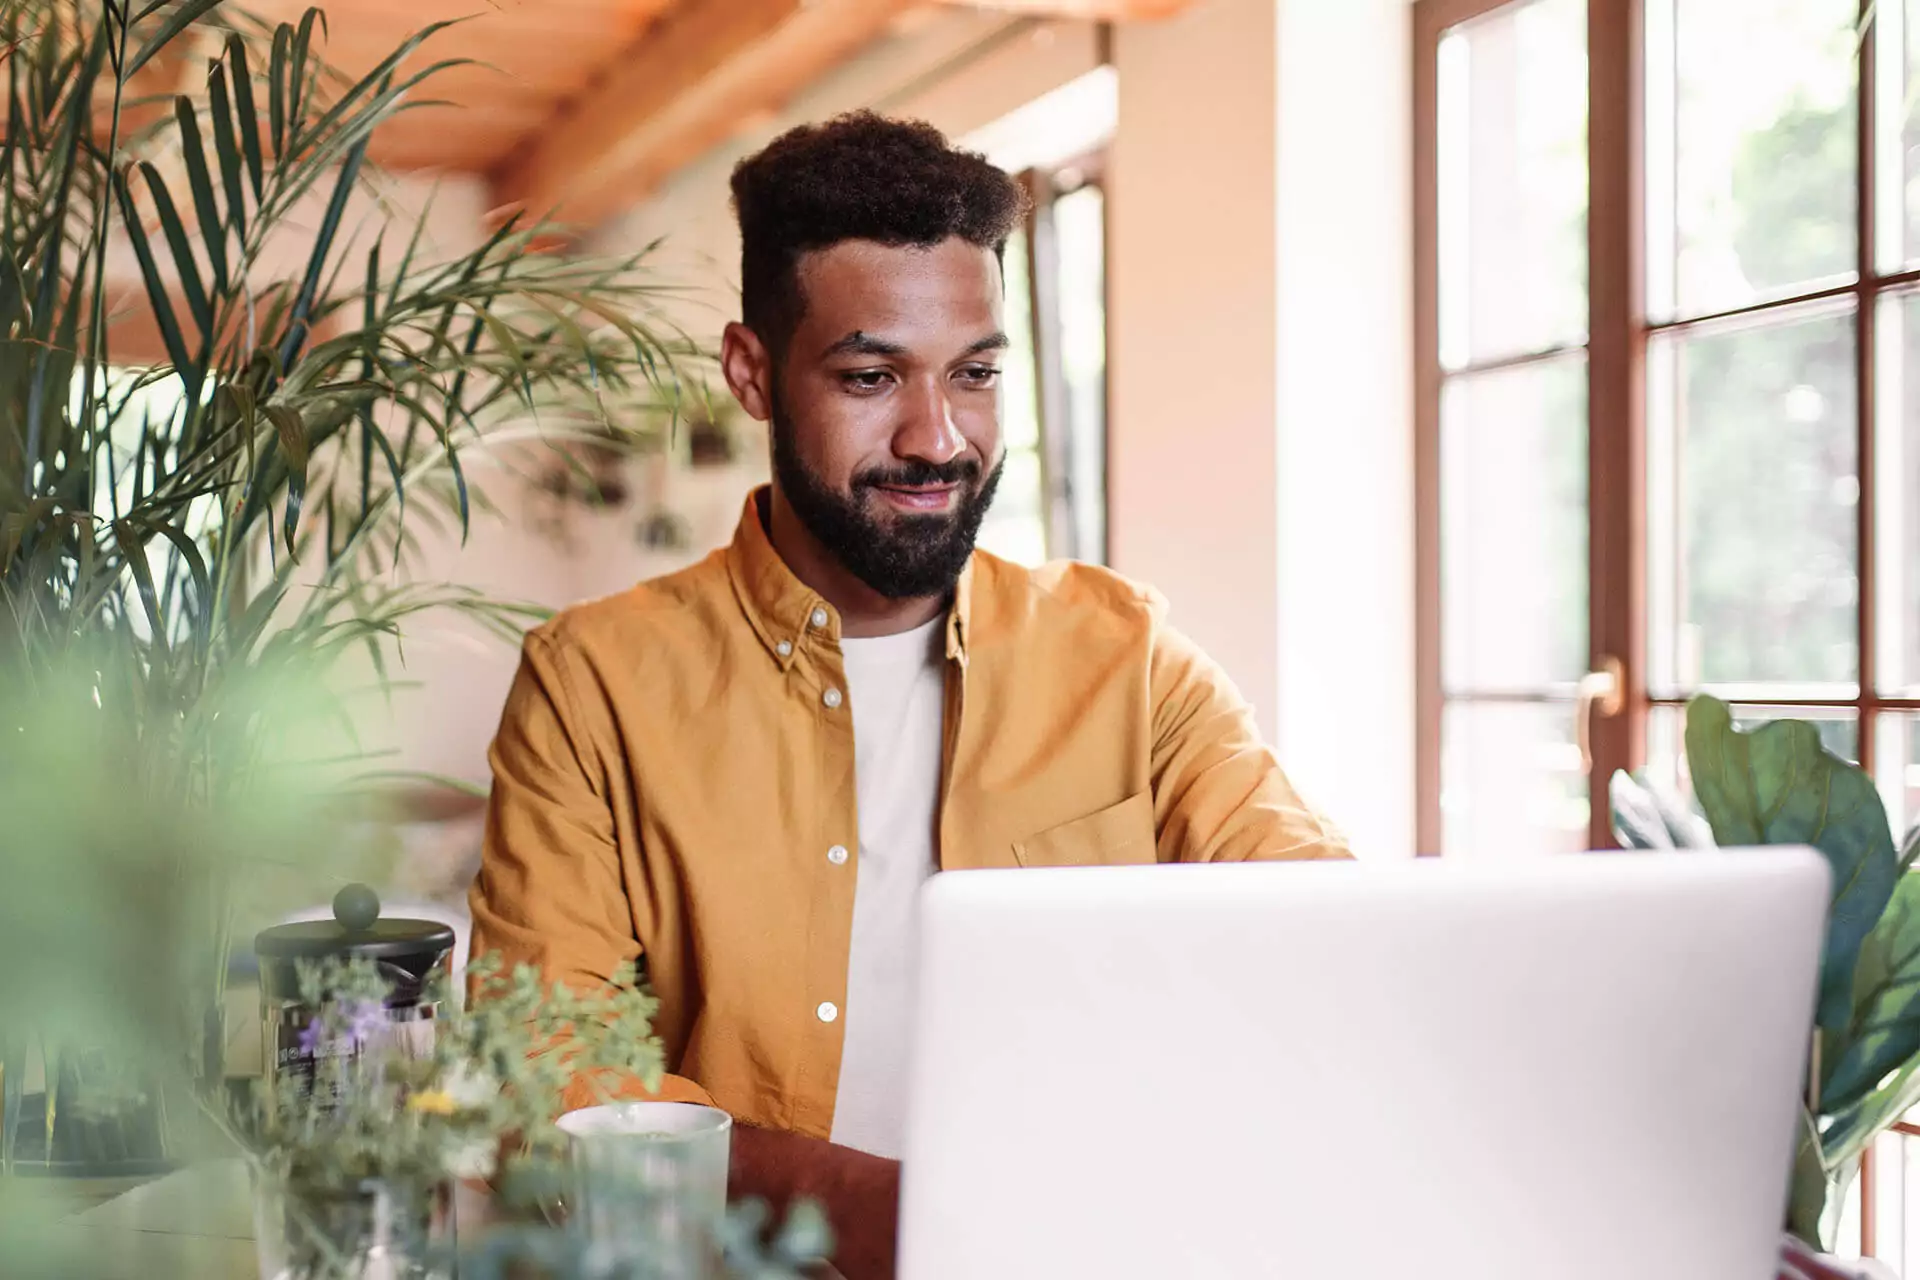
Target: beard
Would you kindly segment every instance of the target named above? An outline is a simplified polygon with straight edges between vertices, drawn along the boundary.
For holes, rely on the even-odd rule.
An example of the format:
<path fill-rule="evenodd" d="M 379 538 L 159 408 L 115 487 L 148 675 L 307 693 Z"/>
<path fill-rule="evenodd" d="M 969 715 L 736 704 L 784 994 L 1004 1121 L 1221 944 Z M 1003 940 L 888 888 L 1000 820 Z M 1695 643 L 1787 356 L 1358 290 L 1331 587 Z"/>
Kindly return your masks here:
<path fill-rule="evenodd" d="M 807 530 L 851 573 L 879 595 L 892 599 L 926 598 L 951 592 L 968 561 L 1004 470 L 1004 454 L 989 472 L 971 458 L 940 465 L 920 460 L 869 468 L 854 475 L 849 494 L 837 491 L 804 462 L 795 448 L 793 427 L 782 406 L 775 405 L 771 425 L 773 472 L 787 501 Z M 949 512 L 918 515 L 886 511 L 876 490 L 882 486 L 924 486 L 955 485 L 954 504 Z"/>

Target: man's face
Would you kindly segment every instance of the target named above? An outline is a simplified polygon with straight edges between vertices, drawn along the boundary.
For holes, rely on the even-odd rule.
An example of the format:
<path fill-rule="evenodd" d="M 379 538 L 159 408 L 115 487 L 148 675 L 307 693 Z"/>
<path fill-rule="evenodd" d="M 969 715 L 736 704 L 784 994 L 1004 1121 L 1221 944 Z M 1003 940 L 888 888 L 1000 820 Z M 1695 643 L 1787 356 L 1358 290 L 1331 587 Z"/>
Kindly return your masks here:
<path fill-rule="evenodd" d="M 817 541 L 873 590 L 891 598 L 925 597 L 949 591 L 970 554 L 999 478 L 1002 455 L 999 418 L 1000 363 L 1005 348 L 1000 267 L 993 253 L 954 238 L 932 248 L 892 247 L 856 240 L 808 255 L 799 268 L 805 313 L 770 378 L 774 470 L 781 493 Z"/>

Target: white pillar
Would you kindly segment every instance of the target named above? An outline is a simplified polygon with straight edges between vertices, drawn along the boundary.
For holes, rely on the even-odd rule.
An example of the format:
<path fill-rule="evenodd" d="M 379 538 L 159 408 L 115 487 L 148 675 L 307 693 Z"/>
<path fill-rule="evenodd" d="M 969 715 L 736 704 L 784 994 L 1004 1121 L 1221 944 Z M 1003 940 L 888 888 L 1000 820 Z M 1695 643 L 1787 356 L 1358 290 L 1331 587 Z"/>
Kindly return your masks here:
<path fill-rule="evenodd" d="M 1389 856 L 1411 851 L 1414 817 L 1410 12 L 1405 0 L 1203 0 L 1179 20 L 1119 28 L 1115 44 L 1121 103 L 1112 170 L 1110 504 L 1113 564 L 1168 594 L 1176 622 L 1224 665 L 1248 698 L 1298 786 L 1347 830 L 1361 851 Z"/>
<path fill-rule="evenodd" d="M 1157 586 L 1172 600 L 1175 622 L 1227 668 L 1271 736 L 1278 706 L 1278 516 L 1276 502 L 1276 0 L 1204 0 L 1176 20 L 1118 26 L 1113 47 L 1120 94 L 1118 125 L 1111 152 L 1109 517 L 1111 562 L 1119 571 Z"/>

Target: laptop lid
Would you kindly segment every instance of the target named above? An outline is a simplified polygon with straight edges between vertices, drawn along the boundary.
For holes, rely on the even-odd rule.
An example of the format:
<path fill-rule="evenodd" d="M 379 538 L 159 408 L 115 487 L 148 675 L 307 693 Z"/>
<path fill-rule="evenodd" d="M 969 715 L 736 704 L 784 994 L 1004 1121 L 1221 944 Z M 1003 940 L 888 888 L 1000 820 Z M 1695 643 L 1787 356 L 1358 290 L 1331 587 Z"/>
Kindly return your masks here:
<path fill-rule="evenodd" d="M 1828 888 L 1827 865 L 1812 851 L 1776 849 L 1542 858 L 1522 863 L 1286 864 L 967 872 L 938 876 L 922 898 L 919 1010 L 907 1134 L 901 1241 L 902 1280 L 1333 1278 L 1357 1280 L 1755 1280 L 1776 1258 L 1796 1137 Z"/>

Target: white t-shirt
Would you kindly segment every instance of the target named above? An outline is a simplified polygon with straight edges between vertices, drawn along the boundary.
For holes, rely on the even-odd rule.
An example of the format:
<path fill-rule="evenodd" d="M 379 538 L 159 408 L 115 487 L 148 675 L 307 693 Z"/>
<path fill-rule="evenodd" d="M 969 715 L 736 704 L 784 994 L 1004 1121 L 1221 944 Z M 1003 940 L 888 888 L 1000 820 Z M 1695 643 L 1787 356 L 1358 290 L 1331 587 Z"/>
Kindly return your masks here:
<path fill-rule="evenodd" d="M 847 687 L 853 718 L 858 818 L 858 846 L 842 1058 L 831 1141 L 888 1158 L 898 1158 L 902 1147 L 907 1069 L 912 1018 L 916 902 L 918 891 L 937 869 L 937 829 L 944 728 L 944 616 L 918 629 L 893 636 L 842 640 Z"/>

